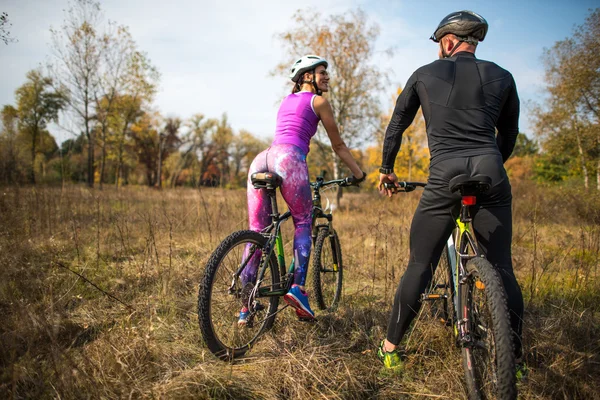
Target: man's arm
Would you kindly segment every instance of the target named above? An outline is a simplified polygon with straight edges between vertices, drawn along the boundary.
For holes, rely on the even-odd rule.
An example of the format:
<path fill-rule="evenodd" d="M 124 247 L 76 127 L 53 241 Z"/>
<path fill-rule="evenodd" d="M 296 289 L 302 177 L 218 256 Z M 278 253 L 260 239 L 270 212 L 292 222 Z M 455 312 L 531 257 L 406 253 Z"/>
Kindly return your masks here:
<path fill-rule="evenodd" d="M 416 90 L 417 78 L 417 74 L 415 71 L 409 79 L 405 87 L 398 97 L 392 117 L 386 131 L 383 147 L 382 168 L 393 169 L 396 156 L 400 148 L 403 133 L 411 124 L 420 106 L 420 101 Z"/>
<path fill-rule="evenodd" d="M 520 103 L 514 79 L 511 74 L 510 81 L 510 86 L 507 90 L 507 96 L 499 116 L 497 124 L 498 132 L 496 136 L 496 142 L 502 156 L 503 162 L 505 162 L 509 158 L 513 151 L 516 143 L 517 136 L 519 132 L 518 124 L 520 109 Z"/>

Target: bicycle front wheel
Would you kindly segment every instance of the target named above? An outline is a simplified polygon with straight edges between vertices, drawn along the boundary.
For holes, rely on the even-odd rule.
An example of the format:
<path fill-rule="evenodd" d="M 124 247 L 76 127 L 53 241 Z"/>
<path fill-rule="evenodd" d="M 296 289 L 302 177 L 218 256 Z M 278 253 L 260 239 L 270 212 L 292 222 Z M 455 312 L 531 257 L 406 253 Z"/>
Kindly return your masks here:
<path fill-rule="evenodd" d="M 454 292 L 452 272 L 450 265 L 450 254 L 447 246 L 445 246 L 436 269 L 433 275 L 430 286 L 425 293 L 422 298 L 426 299 L 431 302 L 430 312 L 433 319 L 438 320 L 448 326 L 452 326 L 455 320 L 454 313 Z"/>
<path fill-rule="evenodd" d="M 204 276 L 199 287 L 198 306 L 199 323 L 203 338 L 210 351 L 222 360 L 230 360 L 242 356 L 264 332 L 272 326 L 278 306 L 279 297 L 258 297 L 246 325 L 238 325 L 241 308 L 248 305 L 248 300 L 253 288 L 253 283 L 242 285 L 241 277 L 234 278 L 236 271 L 245 263 L 248 269 L 248 258 L 252 255 L 254 265 L 259 264 L 262 259 L 262 251 L 268 240 L 259 233 L 247 230 L 236 232 L 227 237 L 215 250 L 207 263 Z M 269 260 L 260 288 L 279 289 L 279 273 L 274 255 Z M 258 270 L 263 266 L 259 265 Z"/>
<path fill-rule="evenodd" d="M 322 310 L 334 310 L 337 306 L 341 297 L 343 272 L 342 257 L 341 249 L 338 237 L 335 231 L 327 228 L 321 228 L 318 233 L 315 245 L 313 263 L 313 288 L 318 307 Z"/>
<path fill-rule="evenodd" d="M 466 268 L 468 276 L 467 283 L 459 285 L 459 292 L 461 299 L 460 321 L 465 321 L 471 337 L 469 342 L 462 349 L 464 371 L 470 399 L 516 399 L 517 394 L 516 387 L 515 364 L 511 329 L 505 292 L 499 276 L 496 271 L 488 261 L 482 258 L 474 258 L 467 263 Z"/>

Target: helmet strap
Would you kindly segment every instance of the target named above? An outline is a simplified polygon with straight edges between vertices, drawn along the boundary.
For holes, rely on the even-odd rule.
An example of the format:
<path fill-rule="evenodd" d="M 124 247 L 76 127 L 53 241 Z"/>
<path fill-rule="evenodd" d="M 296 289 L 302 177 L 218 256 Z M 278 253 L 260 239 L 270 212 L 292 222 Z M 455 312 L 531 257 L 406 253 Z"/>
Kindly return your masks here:
<path fill-rule="evenodd" d="M 312 73 L 312 78 L 311 82 L 315 90 L 315 93 L 320 96 L 322 95 L 322 92 L 318 87 L 316 83 L 316 69 L 314 69 L 310 72 Z"/>

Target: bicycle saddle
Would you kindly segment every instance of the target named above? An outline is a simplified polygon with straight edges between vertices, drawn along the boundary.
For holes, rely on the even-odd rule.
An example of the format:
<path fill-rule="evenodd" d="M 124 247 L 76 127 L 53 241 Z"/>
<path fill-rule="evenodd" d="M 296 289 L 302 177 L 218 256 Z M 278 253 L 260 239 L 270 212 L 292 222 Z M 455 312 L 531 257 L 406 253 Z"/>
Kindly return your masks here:
<path fill-rule="evenodd" d="M 273 172 L 264 171 L 266 172 L 256 172 L 251 175 L 251 181 L 255 189 L 260 189 L 264 188 L 269 189 L 275 189 L 280 186 L 282 182 L 282 178 L 278 175 Z"/>
<path fill-rule="evenodd" d="M 459 191 L 462 196 L 476 196 L 485 193 L 490 189 L 492 181 L 490 177 L 485 175 L 481 175 L 469 176 L 465 174 L 461 174 L 451 179 L 449 183 L 449 188 L 452 193 Z"/>

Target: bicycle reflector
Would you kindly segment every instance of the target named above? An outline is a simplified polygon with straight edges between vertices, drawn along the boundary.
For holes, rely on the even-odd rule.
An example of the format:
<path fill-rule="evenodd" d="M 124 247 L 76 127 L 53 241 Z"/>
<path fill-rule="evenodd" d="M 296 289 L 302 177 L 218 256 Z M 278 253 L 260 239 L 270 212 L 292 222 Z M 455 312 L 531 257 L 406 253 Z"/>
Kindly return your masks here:
<path fill-rule="evenodd" d="M 476 204 L 476 196 L 463 196 L 462 199 L 462 204 L 466 206 L 472 206 Z"/>

